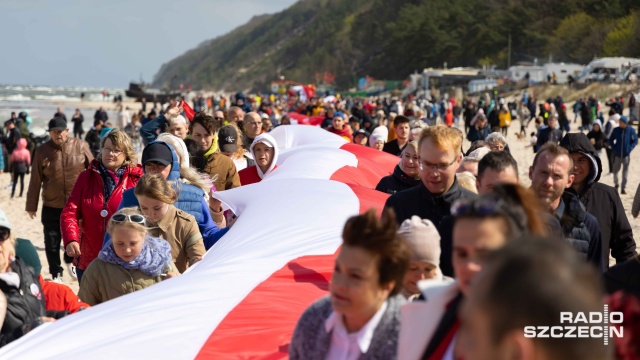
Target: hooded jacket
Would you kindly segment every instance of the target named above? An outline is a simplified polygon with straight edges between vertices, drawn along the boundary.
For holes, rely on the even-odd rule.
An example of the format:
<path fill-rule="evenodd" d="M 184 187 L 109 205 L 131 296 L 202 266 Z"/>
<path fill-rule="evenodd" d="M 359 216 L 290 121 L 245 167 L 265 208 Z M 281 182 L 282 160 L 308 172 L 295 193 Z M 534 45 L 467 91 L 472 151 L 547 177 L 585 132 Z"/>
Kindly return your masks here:
<path fill-rule="evenodd" d="M 13 151 L 12 158 L 12 163 L 13 171 L 19 173 L 26 173 L 31 163 L 31 158 L 29 150 L 27 148 L 27 140 L 23 138 L 18 140 L 17 148 Z"/>
<path fill-rule="evenodd" d="M 397 192 L 411 188 L 417 185 L 420 180 L 409 176 L 401 170 L 400 165 L 396 165 L 392 174 L 387 176 L 383 177 L 374 189 L 388 194 L 394 194 Z"/>
<path fill-rule="evenodd" d="M 593 125 L 599 125 L 599 131 L 592 130 L 587 134 L 587 138 L 592 142 L 592 144 L 596 150 L 600 150 L 608 145 L 608 140 L 603 131 L 603 128 L 600 120 L 596 119 Z"/>
<path fill-rule="evenodd" d="M 227 232 L 226 230 L 222 231 L 218 228 L 211 217 L 207 201 L 205 200 L 203 190 L 193 185 L 180 182 L 180 165 L 177 154 L 171 145 L 162 141 L 154 141 L 149 144 L 160 143 L 165 145 L 171 150 L 172 158 L 171 170 L 167 178 L 178 195 L 177 201 L 173 204 L 176 208 L 185 212 L 193 216 L 197 222 L 205 244 L 205 248 L 208 249 Z M 132 188 L 124 192 L 121 203 L 119 205 L 118 209 L 140 205 L 134 193 L 134 189 Z M 103 244 L 107 242 L 109 236 L 105 236 Z"/>
<path fill-rule="evenodd" d="M 244 169 L 239 172 L 240 182 L 242 186 L 259 182 L 277 168 L 277 164 L 279 152 L 276 140 L 272 136 L 267 133 L 259 135 L 251 144 L 249 149 L 253 158 L 256 159 L 254 148 L 255 144 L 262 142 L 270 145 L 274 150 L 273 158 L 269 167 L 266 172 L 263 173 L 261 169 L 256 165 L 251 166 Z"/>
<path fill-rule="evenodd" d="M 102 247 L 102 241 L 106 235 L 107 221 L 117 210 L 125 190 L 135 187 L 143 173 L 140 165 L 129 165 L 126 169 L 111 195 L 105 203 L 103 181 L 99 171 L 99 160 L 94 160 L 89 168 L 80 174 L 68 200 L 62 211 L 60 218 L 60 225 L 65 249 L 70 242 L 79 242 L 81 254 L 77 265 L 78 269 L 85 270 L 97 256 Z M 107 216 L 103 218 L 100 214 L 102 210 L 107 210 Z"/>
<path fill-rule="evenodd" d="M 583 133 L 567 133 L 560 144 L 571 153 L 580 152 L 591 159 L 591 170 L 582 188 L 577 191 L 571 187 L 568 191 L 578 196 L 579 200 L 585 207 L 587 212 L 596 218 L 601 232 L 603 248 L 602 259 L 604 267 L 608 268 L 609 249 L 617 263 L 626 261 L 635 255 L 636 244 L 633 233 L 622 203 L 617 191 L 612 187 L 599 182 L 602 171 L 601 161 L 594 147 Z"/>

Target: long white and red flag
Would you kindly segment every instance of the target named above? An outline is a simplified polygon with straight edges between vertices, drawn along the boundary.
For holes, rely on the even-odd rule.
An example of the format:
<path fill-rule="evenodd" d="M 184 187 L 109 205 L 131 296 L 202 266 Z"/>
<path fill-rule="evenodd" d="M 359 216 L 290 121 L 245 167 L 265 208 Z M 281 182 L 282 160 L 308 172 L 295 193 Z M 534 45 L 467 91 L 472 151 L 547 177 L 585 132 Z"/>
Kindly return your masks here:
<path fill-rule="evenodd" d="M 280 153 L 277 169 L 261 182 L 214 194 L 239 217 L 227 234 L 205 255 L 204 259 L 184 274 L 140 291 L 113 300 L 52 323 L 40 326 L 22 338 L 0 349 L 0 358 L 15 359 L 61 358 L 68 359 L 139 359 L 143 358 L 166 359 L 235 359 L 240 358 L 273 359 L 286 358 L 290 339 L 299 316 L 315 300 L 326 295 L 336 253 L 340 245 L 343 225 L 349 217 L 373 208 L 381 210 L 388 195 L 372 190 L 380 178 L 391 173 L 399 158 L 365 147 L 346 143 L 343 138 L 312 126 L 281 126 L 271 132 L 277 142 Z"/>

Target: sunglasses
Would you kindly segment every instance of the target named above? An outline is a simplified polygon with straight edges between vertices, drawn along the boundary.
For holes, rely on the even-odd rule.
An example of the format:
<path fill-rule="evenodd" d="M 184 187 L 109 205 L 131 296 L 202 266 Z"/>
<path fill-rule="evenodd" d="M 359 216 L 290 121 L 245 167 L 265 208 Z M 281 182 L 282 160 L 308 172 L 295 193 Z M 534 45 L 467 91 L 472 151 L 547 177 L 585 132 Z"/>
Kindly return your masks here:
<path fill-rule="evenodd" d="M 10 235 L 10 230 L 6 228 L 2 227 L 1 229 L 0 227 L 0 241 L 4 241 L 8 239 Z"/>
<path fill-rule="evenodd" d="M 128 220 L 130 222 L 144 225 L 146 220 L 144 216 L 143 215 L 135 214 L 128 215 L 126 214 L 115 214 L 111 217 L 111 221 L 115 222 L 116 223 L 122 223 Z"/>

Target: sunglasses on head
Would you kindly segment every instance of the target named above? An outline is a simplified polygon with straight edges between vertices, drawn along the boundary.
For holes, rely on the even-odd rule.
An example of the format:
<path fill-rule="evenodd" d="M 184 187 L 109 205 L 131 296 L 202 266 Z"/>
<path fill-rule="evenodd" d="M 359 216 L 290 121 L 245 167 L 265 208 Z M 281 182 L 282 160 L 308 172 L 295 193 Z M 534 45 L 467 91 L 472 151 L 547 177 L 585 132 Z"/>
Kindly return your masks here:
<path fill-rule="evenodd" d="M 114 214 L 110 220 L 116 223 L 122 223 L 128 220 L 129 222 L 136 223 L 144 225 L 146 220 L 144 216 L 143 215 L 135 214 L 128 215 L 126 214 Z"/>
<path fill-rule="evenodd" d="M 4 241 L 8 239 L 10 235 L 10 231 L 8 228 L 0 227 L 0 241 Z"/>

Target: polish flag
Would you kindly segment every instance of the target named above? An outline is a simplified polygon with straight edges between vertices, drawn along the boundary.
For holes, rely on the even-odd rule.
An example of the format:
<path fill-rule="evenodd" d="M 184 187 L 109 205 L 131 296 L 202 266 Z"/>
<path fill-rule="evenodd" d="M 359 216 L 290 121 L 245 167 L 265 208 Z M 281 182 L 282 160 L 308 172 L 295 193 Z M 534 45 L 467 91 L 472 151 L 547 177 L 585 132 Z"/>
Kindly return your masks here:
<path fill-rule="evenodd" d="M 182 99 L 180 105 L 183 109 L 183 113 L 184 112 L 187 118 L 190 122 L 192 121 L 194 116 L 195 116 L 195 111 L 190 107 L 188 103 L 183 100 Z"/>
<path fill-rule="evenodd" d="M 228 359 L 245 358 L 278 359 L 287 357 L 290 339 L 299 316 L 312 302 L 326 295 L 336 253 L 340 246 L 342 229 L 347 218 L 372 208 L 381 211 L 388 195 L 372 189 L 381 176 L 390 174 L 398 161 L 396 157 L 356 145 L 347 144 L 345 140 L 316 127 L 304 126 L 281 126 L 272 131 L 281 153 L 278 169 L 258 183 L 215 193 L 225 207 L 239 216 L 229 232 L 209 250 L 203 259 L 182 275 L 72 315 L 56 322 L 43 324 L 20 339 L 0 349 L 0 358 L 59 358 L 72 359 L 103 358 L 132 358 Z"/>

